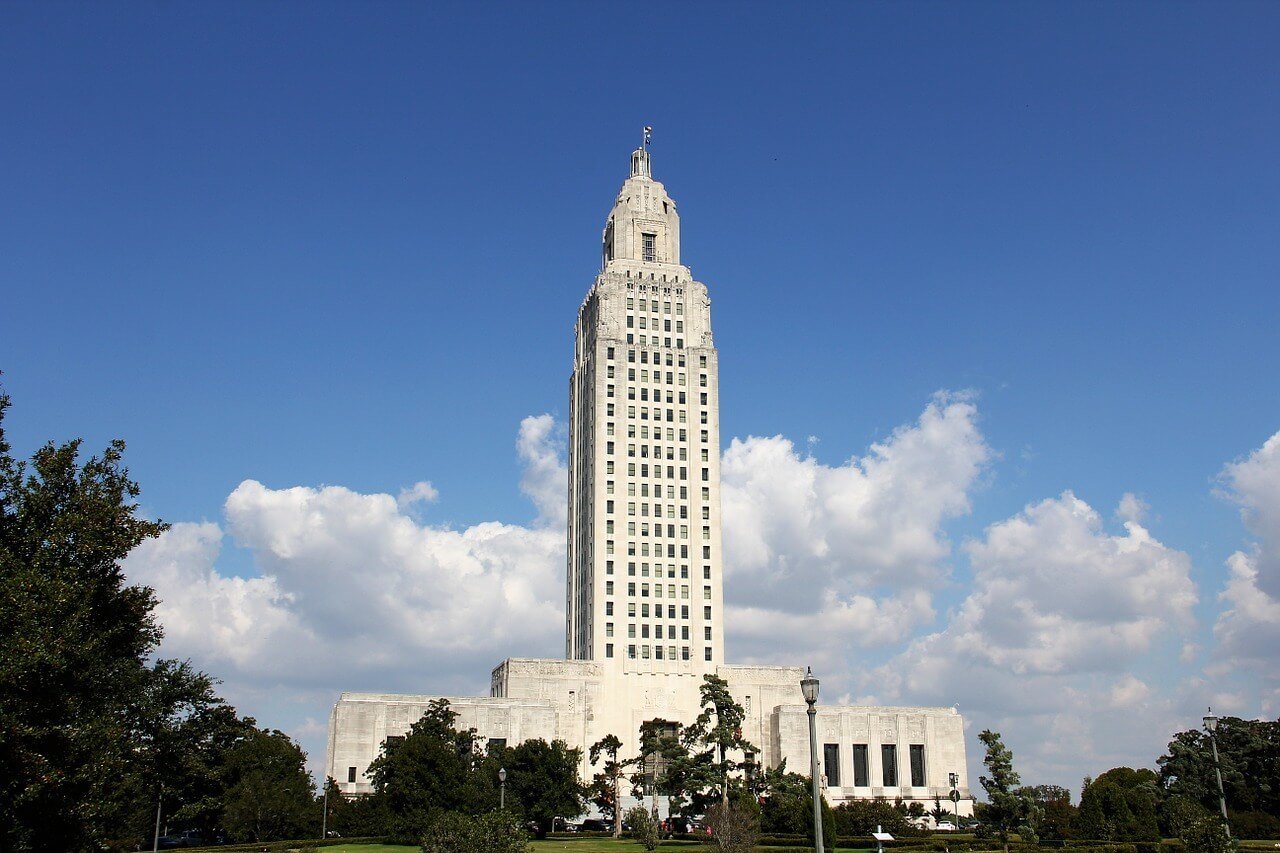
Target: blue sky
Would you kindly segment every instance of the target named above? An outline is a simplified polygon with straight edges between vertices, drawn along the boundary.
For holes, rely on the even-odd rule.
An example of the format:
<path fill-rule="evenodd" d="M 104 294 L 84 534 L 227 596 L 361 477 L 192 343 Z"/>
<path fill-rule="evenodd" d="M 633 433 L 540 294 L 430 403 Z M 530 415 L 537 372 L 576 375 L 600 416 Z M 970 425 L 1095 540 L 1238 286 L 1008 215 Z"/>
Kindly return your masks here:
<path fill-rule="evenodd" d="M 209 522 L 228 532 L 215 563 L 221 577 L 270 575 L 268 562 L 223 507 L 245 479 L 272 490 L 329 485 L 372 496 L 430 481 L 439 498 L 404 510 L 424 526 L 461 530 L 491 520 L 537 528 L 515 439 L 527 415 L 565 419 L 574 314 L 597 268 L 599 231 L 643 124 L 654 125 L 654 171 L 682 206 L 684 259 L 711 289 L 721 366 L 723 438 L 785 436 L 819 465 L 837 468 L 917 421 L 937 390 L 968 391 L 989 458 L 963 486 L 967 509 L 939 514 L 933 532 L 950 546 L 927 583 L 936 615 L 902 637 L 831 662 L 849 695 L 885 697 L 856 673 L 905 661 L 909 641 L 943 629 L 973 591 L 966 541 L 1069 488 L 1121 536 L 1114 509 L 1127 492 L 1145 501 L 1149 534 L 1188 559 L 1195 616 L 1121 672 L 1079 671 L 1069 689 L 1134 674 L 1167 702 L 1160 722 L 1186 722 L 1198 679 L 1240 699 L 1240 713 L 1280 713 L 1275 666 L 1232 670 L 1212 651 L 1228 557 L 1270 534 L 1241 524 L 1240 506 L 1268 515 L 1247 492 L 1221 496 L 1223 466 L 1256 453 L 1280 427 L 1280 317 L 1279 9 L 1273 4 L 649 4 L 7 4 L 0 10 L 0 159 L 6 164 L 0 266 L 6 319 L 0 361 L 15 406 L 6 427 L 22 453 L 48 438 L 125 439 L 147 512 L 173 522 Z M 175 646 L 221 676 L 241 705 L 322 749 L 313 728 L 339 688 L 485 688 L 488 664 L 469 676 L 434 671 L 419 658 L 403 671 L 351 669 L 286 687 L 198 647 Z M 1035 754 L 1032 767 L 1064 785 L 1085 765 Z M 971 725 L 1020 725 L 993 707 L 969 714 Z M 1201 649 L 1184 660 L 1155 653 L 1187 642 Z M 1022 720 L 1025 749 L 1035 751 L 1035 714 Z"/>

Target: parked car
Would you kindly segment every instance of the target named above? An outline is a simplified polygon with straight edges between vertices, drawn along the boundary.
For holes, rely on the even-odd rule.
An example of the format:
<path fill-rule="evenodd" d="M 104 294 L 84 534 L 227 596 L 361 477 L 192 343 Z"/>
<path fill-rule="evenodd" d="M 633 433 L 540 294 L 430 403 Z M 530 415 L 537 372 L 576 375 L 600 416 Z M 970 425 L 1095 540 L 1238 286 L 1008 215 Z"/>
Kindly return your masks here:
<path fill-rule="evenodd" d="M 582 832 L 603 832 L 612 831 L 613 826 L 612 822 L 597 818 L 589 818 L 582 821 L 578 826 L 578 830 Z"/>
<path fill-rule="evenodd" d="M 176 834 L 161 836 L 158 840 L 158 849 L 175 849 L 199 847 L 206 846 L 206 840 L 197 830 L 188 830 Z"/>
<path fill-rule="evenodd" d="M 950 821 L 939 821 L 935 826 L 936 831 L 955 831 L 956 829 L 955 824 Z"/>

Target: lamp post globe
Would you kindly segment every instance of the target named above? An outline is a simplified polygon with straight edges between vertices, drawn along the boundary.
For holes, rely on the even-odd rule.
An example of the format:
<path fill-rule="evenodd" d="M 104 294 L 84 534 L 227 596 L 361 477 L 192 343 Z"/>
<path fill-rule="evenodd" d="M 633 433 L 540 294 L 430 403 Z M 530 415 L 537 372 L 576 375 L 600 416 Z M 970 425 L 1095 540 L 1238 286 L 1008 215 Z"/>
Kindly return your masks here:
<path fill-rule="evenodd" d="M 808 706 L 807 711 L 809 723 L 811 762 L 811 773 L 815 853 L 824 853 L 824 845 L 822 829 L 821 798 L 818 763 L 816 728 L 816 703 L 819 693 L 819 681 L 812 673 L 811 668 L 807 668 L 806 674 L 800 683 L 802 694 Z"/>
<path fill-rule="evenodd" d="M 1211 706 L 1203 720 L 1205 728 L 1208 733 L 1212 749 L 1213 761 L 1216 779 L 1219 792 L 1220 809 L 1228 839 L 1231 837 L 1228 815 L 1225 800 L 1225 793 L 1222 781 L 1215 735 L 1219 722 L 1219 718 L 1212 714 Z"/>
<path fill-rule="evenodd" d="M 500 810 L 505 810 L 505 784 L 507 777 L 507 772 L 504 768 L 500 768 L 498 772 L 498 776 L 500 783 Z"/>
<path fill-rule="evenodd" d="M 819 679 L 812 675 L 811 668 L 807 668 L 806 676 L 800 681 L 801 685 L 802 693 L 806 702 L 811 707 L 816 703 L 819 693 Z"/>

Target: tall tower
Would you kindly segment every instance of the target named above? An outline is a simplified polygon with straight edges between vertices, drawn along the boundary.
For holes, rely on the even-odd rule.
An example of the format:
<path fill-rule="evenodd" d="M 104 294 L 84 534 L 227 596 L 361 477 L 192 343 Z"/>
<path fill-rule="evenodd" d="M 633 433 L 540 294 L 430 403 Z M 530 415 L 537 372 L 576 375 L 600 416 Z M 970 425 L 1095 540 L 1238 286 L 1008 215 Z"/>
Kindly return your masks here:
<path fill-rule="evenodd" d="M 569 491 L 566 658 L 606 662 L 623 672 L 703 673 L 724 662 L 717 352 L 713 346 L 707 290 L 680 261 L 679 219 L 675 202 L 653 177 L 646 143 L 631 154 L 630 177 L 624 182 L 603 230 L 601 271 L 579 310 L 570 394 Z"/>

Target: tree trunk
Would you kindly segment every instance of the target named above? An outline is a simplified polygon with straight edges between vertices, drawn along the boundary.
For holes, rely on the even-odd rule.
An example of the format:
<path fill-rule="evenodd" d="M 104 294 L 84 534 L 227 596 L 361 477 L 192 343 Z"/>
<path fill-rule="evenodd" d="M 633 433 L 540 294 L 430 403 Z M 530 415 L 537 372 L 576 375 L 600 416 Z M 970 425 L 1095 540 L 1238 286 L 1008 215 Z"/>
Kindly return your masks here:
<path fill-rule="evenodd" d="M 620 773 L 615 770 L 613 781 L 614 809 L 615 813 L 613 838 L 620 838 L 622 830 L 622 820 L 620 796 Z M 615 753 L 614 762 L 616 768 L 616 755 Z"/>

